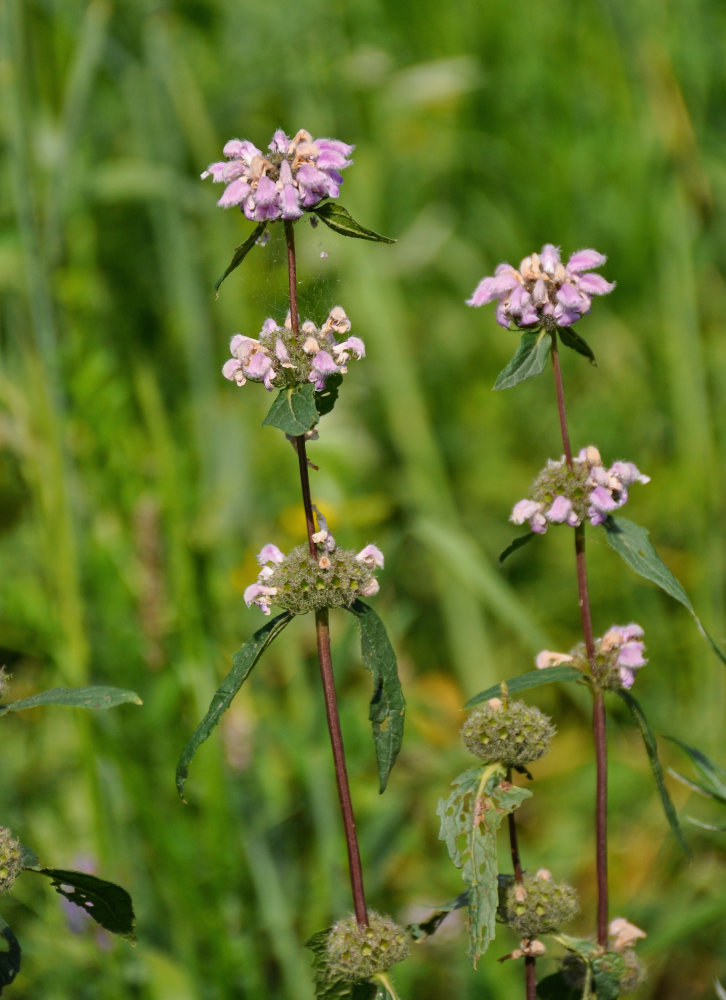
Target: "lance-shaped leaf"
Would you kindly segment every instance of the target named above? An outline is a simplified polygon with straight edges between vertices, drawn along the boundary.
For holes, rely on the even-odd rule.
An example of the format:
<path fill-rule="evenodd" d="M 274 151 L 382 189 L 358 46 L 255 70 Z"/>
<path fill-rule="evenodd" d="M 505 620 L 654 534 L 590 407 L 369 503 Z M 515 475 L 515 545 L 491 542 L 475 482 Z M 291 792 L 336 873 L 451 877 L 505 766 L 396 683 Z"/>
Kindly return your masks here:
<path fill-rule="evenodd" d="M 690 855 L 690 851 L 687 845 L 679 823 L 675 808 L 665 785 L 662 767 L 658 755 L 656 739 L 650 727 L 642 707 L 629 691 L 621 688 L 616 691 L 627 706 L 633 718 L 641 733 L 656 785 L 667 820 L 685 853 Z"/>
<path fill-rule="evenodd" d="M 551 348 L 551 336 L 547 331 L 541 329 L 534 331 L 528 331 L 522 334 L 518 347 L 514 355 L 498 376 L 494 386 L 494 390 L 501 390 L 513 387 L 519 383 L 529 378 L 540 374 L 544 371 Z"/>
<path fill-rule="evenodd" d="M 425 920 L 407 925 L 407 929 L 414 941 L 420 941 L 434 934 L 447 916 L 453 911 L 468 906 L 469 894 L 467 889 L 454 899 L 436 910 Z"/>
<path fill-rule="evenodd" d="M 343 236 L 358 238 L 370 241 L 388 244 L 392 244 L 397 241 L 381 235 L 362 226 L 353 219 L 345 208 L 336 202 L 327 202 L 310 210 L 331 229 Z"/>
<path fill-rule="evenodd" d="M 588 344 L 573 328 L 569 327 L 559 328 L 559 335 L 563 344 L 584 356 L 594 364 L 596 364 L 595 356 Z"/>
<path fill-rule="evenodd" d="M 90 874 L 74 871 L 33 866 L 25 869 L 49 877 L 55 890 L 71 902 L 79 906 L 93 919 L 106 930 L 131 940 L 135 940 L 135 918 L 130 895 L 120 886 Z"/>
<path fill-rule="evenodd" d="M 0 994 L 4 987 L 10 985 L 15 979 L 20 968 L 21 960 L 21 950 L 18 940 L 7 923 L 0 916 Z"/>
<path fill-rule="evenodd" d="M 565 665 L 559 665 L 530 671 L 505 681 L 508 695 L 516 694 L 522 691 L 561 681 L 578 682 L 588 682 L 588 677 L 576 668 Z M 474 696 L 463 707 L 467 709 L 492 698 L 501 696 L 501 683 L 492 686 Z"/>
<path fill-rule="evenodd" d="M 538 535 L 534 532 L 530 531 L 526 534 L 516 537 L 510 544 L 499 556 L 499 563 L 502 564 L 510 555 L 530 542 Z"/>
<path fill-rule="evenodd" d="M 462 878 L 469 887 L 468 901 L 469 956 L 474 967 L 493 939 L 495 932 L 495 919 L 499 900 L 496 832 L 503 819 L 532 794 L 529 790 L 503 781 L 505 771 L 503 765 L 493 764 L 483 768 L 471 768 L 452 781 L 452 790 L 448 798 L 439 802 L 437 813 L 441 819 L 439 838 L 445 841 L 452 861 L 462 872 Z"/>
<path fill-rule="evenodd" d="M 659 557 L 650 540 L 648 530 L 623 517 L 610 515 L 604 523 L 608 543 L 636 573 L 654 583 L 685 607 L 693 618 L 700 632 L 720 659 L 726 664 L 726 656 L 708 633 L 697 616 L 689 598 L 681 584 Z"/>
<path fill-rule="evenodd" d="M 176 786 L 179 794 L 183 799 L 183 792 L 190 763 L 200 745 L 208 738 L 215 727 L 267 647 L 282 631 L 294 616 L 291 612 L 285 611 L 257 631 L 241 648 L 233 658 L 233 667 L 213 696 L 208 711 L 184 748 L 176 769 Z"/>
<path fill-rule="evenodd" d="M 328 965 L 327 944 L 331 927 L 314 934 L 306 943 L 306 947 L 310 949 L 313 953 L 314 987 L 316 1000 L 375 1000 L 378 986 L 370 981 L 352 982 L 347 981 L 331 973 Z"/>
<path fill-rule="evenodd" d="M 214 288 L 218 298 L 219 289 L 222 283 L 242 262 L 252 248 L 260 238 L 266 229 L 267 222 L 261 222 L 256 227 L 254 231 L 246 241 L 235 249 L 232 260 L 225 271 L 216 282 Z"/>
<path fill-rule="evenodd" d="M 369 717 L 372 723 L 379 777 L 379 790 L 382 794 L 385 789 L 389 775 L 400 749 L 404 729 L 405 701 L 399 679 L 395 654 L 384 625 L 379 616 L 365 603 L 357 599 L 349 610 L 356 616 L 361 632 L 361 648 L 363 663 L 373 676 L 374 690 L 370 705 Z"/>
<path fill-rule="evenodd" d="M 705 754 L 675 737 L 666 737 L 667 739 L 681 747 L 688 755 L 702 780 L 698 781 L 689 780 L 673 771 L 671 773 L 689 787 L 710 798 L 715 799 L 721 803 L 726 805 L 726 771 L 713 761 Z"/>
<path fill-rule="evenodd" d="M 47 705 L 56 705 L 99 710 L 106 709 L 126 703 L 141 705 L 142 701 L 135 692 L 108 686 L 91 686 L 82 688 L 68 688 L 64 687 L 51 689 L 23 699 L 0 705 L 0 717 L 4 714 Z"/>

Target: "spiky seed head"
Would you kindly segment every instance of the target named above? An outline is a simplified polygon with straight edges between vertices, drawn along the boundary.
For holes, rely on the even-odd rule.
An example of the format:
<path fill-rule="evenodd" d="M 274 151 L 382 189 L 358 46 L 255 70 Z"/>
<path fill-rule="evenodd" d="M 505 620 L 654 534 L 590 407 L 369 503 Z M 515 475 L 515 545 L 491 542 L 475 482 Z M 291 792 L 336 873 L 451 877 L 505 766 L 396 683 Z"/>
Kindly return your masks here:
<path fill-rule="evenodd" d="M 369 979 L 378 972 L 384 972 L 407 957 L 409 950 L 407 931 L 388 917 L 369 910 L 367 927 L 360 927 L 353 915 L 339 921 L 331 928 L 327 946 L 329 978 L 339 978 L 352 982 Z"/>
<path fill-rule="evenodd" d="M 0 894 L 9 892 L 17 877 L 23 869 L 22 852 L 21 844 L 12 834 L 10 830 L 4 827 L 0 827 Z"/>
<path fill-rule="evenodd" d="M 548 752 L 556 730 L 550 719 L 536 707 L 531 707 L 520 701 L 504 704 L 497 698 L 478 708 L 468 717 L 462 729 L 462 737 L 468 751 L 486 762 L 500 762 L 507 767 L 527 765 L 543 756 Z"/>
<path fill-rule="evenodd" d="M 573 918 L 579 910 L 579 903 L 575 889 L 567 884 L 554 882 L 548 872 L 542 870 L 535 875 L 525 874 L 521 883 L 514 883 L 507 891 L 503 911 L 504 920 L 523 938 L 532 938 L 554 931 Z"/>

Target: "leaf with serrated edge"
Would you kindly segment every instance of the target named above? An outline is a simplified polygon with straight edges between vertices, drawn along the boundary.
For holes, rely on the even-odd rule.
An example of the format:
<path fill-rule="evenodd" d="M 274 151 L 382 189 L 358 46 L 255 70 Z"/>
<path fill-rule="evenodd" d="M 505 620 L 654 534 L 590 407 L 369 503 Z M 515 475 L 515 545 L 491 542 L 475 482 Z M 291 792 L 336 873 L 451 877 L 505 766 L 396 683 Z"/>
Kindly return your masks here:
<path fill-rule="evenodd" d="M 588 682 L 587 676 L 577 669 L 566 665 L 559 665 L 531 671 L 505 681 L 509 696 L 522 691 L 561 681 Z M 463 707 L 467 709 L 492 698 L 501 696 L 501 683 L 492 686 L 474 696 Z"/>
<path fill-rule="evenodd" d="M 200 745 L 208 738 L 226 710 L 265 650 L 291 620 L 294 616 L 291 612 L 285 611 L 257 631 L 241 648 L 233 658 L 233 667 L 213 696 L 208 711 L 185 746 L 177 766 L 176 775 L 176 786 L 179 794 L 183 799 L 183 792 L 190 763 Z"/>
<path fill-rule="evenodd" d="M 536 331 L 528 331 L 522 334 L 517 350 L 506 366 L 499 374 L 494 386 L 494 390 L 501 390 L 513 387 L 525 380 L 540 374 L 544 371 L 551 348 L 551 337 L 544 329 Z"/>
<path fill-rule="evenodd" d="M 654 583 L 685 607 L 692 616 L 699 630 L 719 658 L 726 664 L 726 656 L 707 632 L 697 615 L 685 590 L 669 569 L 661 560 L 649 539 L 649 531 L 623 517 L 610 515 L 604 523 L 608 543 L 636 573 Z"/>
<path fill-rule="evenodd" d="M 469 769 L 454 779 L 449 797 L 438 802 L 437 813 L 441 820 L 439 839 L 445 840 L 452 863 L 462 871 L 462 878 L 469 888 L 468 899 L 469 955 L 474 967 L 493 939 L 495 931 L 495 919 L 499 901 L 496 832 L 505 816 L 515 810 L 531 793 L 527 788 L 502 782 L 505 775 L 504 766 L 495 763 L 482 768 Z"/>
<path fill-rule="evenodd" d="M 317 217 L 333 230 L 343 236 L 358 238 L 370 241 L 388 244 L 392 244 L 397 241 L 381 235 L 363 227 L 352 218 L 344 207 L 334 202 L 327 202 L 311 210 Z"/>
<path fill-rule="evenodd" d="M 273 426 L 294 437 L 303 435 L 313 428 L 318 421 L 319 417 L 314 398 L 315 391 L 313 383 L 302 386 L 290 387 L 280 390 L 263 421 L 263 426 Z"/>
<path fill-rule="evenodd" d="M 26 869 L 50 878 L 53 886 L 59 894 L 79 906 L 104 929 L 133 941 L 135 937 L 134 929 L 135 921 L 131 898 L 121 886 L 89 874 L 75 871 L 47 868 L 33 866 Z"/>
<path fill-rule="evenodd" d="M 232 260 L 224 272 L 214 285 L 215 292 L 218 298 L 219 288 L 223 282 L 242 262 L 252 248 L 257 242 L 264 232 L 268 222 L 260 222 L 246 241 L 235 249 Z"/>
<path fill-rule="evenodd" d="M 350 609 L 357 619 L 361 632 L 361 652 L 364 665 L 371 672 L 374 682 L 374 690 L 370 705 L 369 717 L 373 727 L 379 778 L 379 792 L 383 792 L 401 746 L 404 726 L 405 702 L 398 675 L 396 658 L 384 625 L 374 610 L 357 598 Z"/>
<path fill-rule="evenodd" d="M 16 977 L 21 965 L 21 950 L 18 940 L 10 927 L 0 915 L 0 994 L 4 987 L 10 985 Z"/>
<path fill-rule="evenodd" d="M 141 705 L 142 701 L 135 692 L 108 686 L 92 686 L 81 688 L 54 688 L 20 700 L 0 705 L 0 716 L 10 712 L 19 711 L 47 705 L 56 705 L 97 710 L 106 709 L 127 703 Z"/>
<path fill-rule="evenodd" d="M 668 823 L 686 854 L 690 856 L 690 851 L 686 842 L 679 823 L 675 808 L 665 785 L 662 768 L 658 755 L 656 741 L 643 710 L 639 703 L 630 692 L 620 688 L 617 693 L 625 703 L 641 733 L 656 785 Z"/>
<path fill-rule="evenodd" d="M 570 327 L 559 328 L 559 334 L 563 344 L 590 360 L 592 364 L 596 364 L 595 356 L 592 350 L 585 340 L 574 330 Z"/>
<path fill-rule="evenodd" d="M 699 750 L 675 737 L 664 737 L 681 747 L 688 755 L 704 783 L 690 782 L 678 775 L 679 779 L 693 787 L 698 787 L 703 793 L 726 804 L 726 771 Z"/>

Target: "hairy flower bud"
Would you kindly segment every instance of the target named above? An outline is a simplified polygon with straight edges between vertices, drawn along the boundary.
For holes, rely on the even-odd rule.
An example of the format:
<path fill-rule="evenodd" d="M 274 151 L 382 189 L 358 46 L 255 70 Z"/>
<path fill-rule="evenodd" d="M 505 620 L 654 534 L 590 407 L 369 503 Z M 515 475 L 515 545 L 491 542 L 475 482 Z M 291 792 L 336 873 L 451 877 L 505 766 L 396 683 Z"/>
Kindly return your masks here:
<path fill-rule="evenodd" d="M 10 830 L 4 827 L 0 827 L 0 893 L 8 893 L 23 868 L 22 849 L 20 842 L 14 838 Z"/>
<path fill-rule="evenodd" d="M 547 754 L 556 730 L 549 717 L 536 708 L 519 701 L 505 704 L 499 699 L 493 699 L 488 703 L 478 708 L 469 716 L 462 728 L 462 737 L 468 751 L 486 762 L 500 762 L 506 766 L 524 766 Z"/>
<path fill-rule="evenodd" d="M 525 874 L 521 883 L 514 883 L 507 891 L 502 909 L 504 920 L 519 934 L 525 938 L 535 938 L 538 934 L 550 933 L 569 921 L 580 911 L 576 891 L 566 883 L 557 883 L 553 881 L 550 873 L 543 869 L 533 875 Z"/>
<path fill-rule="evenodd" d="M 394 922 L 390 917 L 368 911 L 368 926 L 360 927 L 354 916 L 338 921 L 331 929 L 327 946 L 328 970 L 331 979 L 338 978 L 351 982 L 369 979 L 377 973 L 386 971 L 407 957 L 410 948 L 406 930 Z"/>

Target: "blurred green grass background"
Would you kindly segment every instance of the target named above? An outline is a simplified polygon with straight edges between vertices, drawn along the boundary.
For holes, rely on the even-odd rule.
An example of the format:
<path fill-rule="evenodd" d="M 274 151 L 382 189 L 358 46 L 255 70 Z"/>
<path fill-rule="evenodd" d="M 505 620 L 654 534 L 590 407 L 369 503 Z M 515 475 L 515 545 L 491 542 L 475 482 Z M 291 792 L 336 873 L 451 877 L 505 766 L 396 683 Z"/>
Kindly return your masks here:
<path fill-rule="evenodd" d="M 239 214 L 214 207 L 219 190 L 198 176 L 232 135 L 266 145 L 275 127 L 338 137 L 357 145 L 340 201 L 365 225 L 398 238 L 395 247 L 374 246 L 298 226 L 303 313 L 319 322 L 340 301 L 369 349 L 312 449 L 315 497 L 344 546 L 378 542 L 388 559 L 377 604 L 398 651 L 409 709 L 405 746 L 385 795 L 379 799 L 355 625 L 339 614 L 332 623 L 344 726 L 370 905 L 408 921 L 455 896 L 462 886 L 437 839 L 436 802 L 469 761 L 458 740 L 462 703 L 491 682 L 530 669 L 535 651 L 577 642 L 578 620 L 570 538 L 556 531 L 499 569 L 496 558 L 514 535 L 507 515 L 547 457 L 560 455 L 552 382 L 546 376 L 499 395 L 490 386 L 517 343 L 483 310 L 463 305 L 481 276 L 554 240 L 568 253 L 588 245 L 609 254 L 604 273 L 619 286 L 580 326 L 599 359 L 595 369 L 571 353 L 564 360 L 574 447 L 596 441 L 606 461 L 629 458 L 653 479 L 632 491 L 626 515 L 645 525 L 718 641 L 726 639 L 724 537 L 726 154 L 726 9 L 715 0 L 556 0 L 552 3 L 306 0 L 265 4 L 231 0 L 5 0 L 0 7 L 2 165 L 0 255 L 0 648 L 13 677 L 11 698 L 61 684 L 112 683 L 137 690 L 145 704 L 93 716 L 52 708 L 3 721 L 2 821 L 53 867 L 91 863 L 133 892 L 140 928 L 136 950 L 86 931 L 71 936 L 57 901 L 26 875 L 2 910 L 24 947 L 24 968 L 10 992 L 16 998 L 136 998 L 162 1000 L 310 999 L 306 938 L 351 907 L 310 621 L 294 623 L 258 669 L 191 769 L 186 807 L 175 797 L 174 763 L 239 646 L 262 622 L 240 599 L 266 540 L 288 548 L 302 538 L 295 461 L 281 434 L 259 426 L 270 399 L 259 386 L 238 390 L 219 375 L 232 332 L 256 335 L 266 315 L 284 316 L 285 275 L 279 243 L 255 252 L 214 298 L 211 286 L 251 227 Z M 637 996 L 662 1000 L 713 996 L 713 976 L 726 977 L 723 837 L 689 831 L 694 857 L 688 865 L 667 830 L 637 737 L 617 706 L 612 706 L 611 910 L 646 928 L 650 979 Z M 602 540 L 591 533 L 591 582 L 597 630 L 635 619 L 645 626 L 650 660 L 636 690 L 657 732 L 676 735 L 724 762 L 724 673 L 681 608 L 624 569 Z M 536 771 L 535 798 L 521 812 L 524 864 L 549 867 L 582 890 L 586 908 L 573 932 L 589 933 L 593 924 L 592 765 L 584 700 L 547 689 L 531 698 L 554 715 L 562 735 Z M 521 968 L 494 961 L 516 944 L 504 930 L 475 974 L 466 964 L 464 930 L 454 917 L 395 974 L 403 998 L 521 997 Z M 673 784 L 678 809 L 718 821 L 705 803 Z M 684 763 L 666 743 L 665 764 Z"/>

